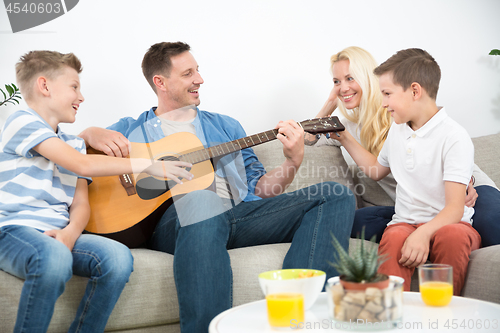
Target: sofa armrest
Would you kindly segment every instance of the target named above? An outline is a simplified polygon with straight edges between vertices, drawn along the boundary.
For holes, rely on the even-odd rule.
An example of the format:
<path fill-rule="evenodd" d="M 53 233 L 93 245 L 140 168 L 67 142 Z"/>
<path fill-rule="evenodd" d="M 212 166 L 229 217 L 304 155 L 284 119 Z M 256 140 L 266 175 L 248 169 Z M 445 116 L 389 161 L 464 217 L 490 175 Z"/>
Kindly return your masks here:
<path fill-rule="evenodd" d="M 462 295 L 466 297 L 474 298 L 493 302 L 500 303 L 500 289 L 498 284 L 500 276 L 500 245 L 495 245 L 476 250 L 471 253 L 465 285 L 462 291 Z"/>

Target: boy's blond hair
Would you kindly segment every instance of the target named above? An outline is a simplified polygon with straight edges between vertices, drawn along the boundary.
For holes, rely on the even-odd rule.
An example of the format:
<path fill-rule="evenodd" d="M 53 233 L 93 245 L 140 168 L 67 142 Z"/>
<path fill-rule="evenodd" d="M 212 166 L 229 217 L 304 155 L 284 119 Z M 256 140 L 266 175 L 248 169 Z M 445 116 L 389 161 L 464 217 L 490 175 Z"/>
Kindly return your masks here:
<path fill-rule="evenodd" d="M 383 145 L 392 122 L 391 117 L 382 106 L 382 96 L 380 93 L 378 78 L 372 73 L 377 64 L 372 55 L 367 51 L 359 47 L 352 46 L 344 49 L 331 57 L 331 71 L 336 63 L 343 60 L 349 61 L 349 73 L 359 85 L 362 90 L 360 106 L 348 112 L 343 103 L 338 103 L 338 107 L 341 113 L 350 121 L 355 122 L 360 128 L 360 138 L 362 146 L 377 157 Z"/>
<path fill-rule="evenodd" d="M 425 90 L 430 98 L 436 100 L 441 76 L 440 67 L 432 56 L 424 50 L 416 48 L 412 48 L 399 51 L 375 69 L 374 74 L 378 76 L 388 73 L 392 73 L 394 83 L 402 87 L 404 91 L 411 87 L 412 83 L 417 82 Z"/>
<path fill-rule="evenodd" d="M 16 65 L 16 79 L 20 89 L 26 101 L 30 101 L 33 96 L 33 85 L 36 78 L 40 76 L 44 76 L 50 79 L 54 79 L 65 66 L 75 69 L 77 73 L 81 73 L 82 67 L 80 60 L 72 53 L 65 54 L 54 51 L 31 51 L 20 57 L 19 61 Z"/>

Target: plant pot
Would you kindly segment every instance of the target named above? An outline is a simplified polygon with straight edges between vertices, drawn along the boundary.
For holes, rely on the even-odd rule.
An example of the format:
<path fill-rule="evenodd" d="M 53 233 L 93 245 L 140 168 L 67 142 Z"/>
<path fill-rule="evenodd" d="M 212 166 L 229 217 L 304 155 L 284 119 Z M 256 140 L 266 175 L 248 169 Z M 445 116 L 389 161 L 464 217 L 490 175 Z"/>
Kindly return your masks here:
<path fill-rule="evenodd" d="M 399 277 L 391 276 L 386 280 L 375 283 L 389 281 L 388 286 L 382 289 L 375 287 L 370 287 L 370 283 L 352 283 L 353 285 L 364 286 L 365 290 L 359 289 L 354 290 L 344 286 L 342 280 L 338 276 L 329 279 L 326 286 L 328 306 L 328 311 L 331 317 L 335 322 L 335 328 L 343 328 L 347 327 L 351 330 L 367 330 L 371 331 L 388 329 L 396 327 L 402 321 L 403 309 L 403 287 L 404 279 Z"/>
<path fill-rule="evenodd" d="M 365 290 L 368 288 L 386 289 L 389 285 L 390 280 L 388 276 L 384 274 L 382 279 L 378 281 L 374 282 L 355 282 L 347 281 L 343 279 L 343 276 L 340 276 L 340 283 L 346 291 L 347 290 Z"/>

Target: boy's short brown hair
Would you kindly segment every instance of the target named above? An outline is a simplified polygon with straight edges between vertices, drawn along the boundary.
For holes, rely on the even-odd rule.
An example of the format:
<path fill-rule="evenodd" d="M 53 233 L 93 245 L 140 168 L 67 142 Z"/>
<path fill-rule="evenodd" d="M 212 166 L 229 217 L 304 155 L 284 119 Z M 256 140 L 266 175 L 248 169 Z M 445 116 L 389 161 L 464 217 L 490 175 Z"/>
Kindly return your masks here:
<path fill-rule="evenodd" d="M 432 56 L 424 50 L 416 48 L 413 48 L 399 51 L 375 69 L 374 74 L 378 76 L 388 73 L 392 73 L 394 83 L 401 86 L 405 90 L 410 88 L 412 83 L 417 82 L 425 89 L 430 98 L 436 100 L 441 76 L 440 67 Z"/>
<path fill-rule="evenodd" d="M 161 42 L 151 46 L 144 56 L 141 66 L 144 76 L 156 94 L 156 87 L 153 81 L 153 77 L 158 74 L 162 74 L 169 78 L 172 66 L 171 57 L 178 55 L 185 52 L 190 51 L 190 47 L 188 44 L 181 42 Z"/>
<path fill-rule="evenodd" d="M 22 94 L 27 101 L 32 98 L 33 80 L 41 75 L 53 80 L 60 71 L 65 66 L 75 69 L 77 73 L 81 73 L 82 67 L 80 60 L 72 53 L 65 54 L 54 51 L 31 51 L 20 57 L 19 61 L 16 65 L 16 79 Z"/>

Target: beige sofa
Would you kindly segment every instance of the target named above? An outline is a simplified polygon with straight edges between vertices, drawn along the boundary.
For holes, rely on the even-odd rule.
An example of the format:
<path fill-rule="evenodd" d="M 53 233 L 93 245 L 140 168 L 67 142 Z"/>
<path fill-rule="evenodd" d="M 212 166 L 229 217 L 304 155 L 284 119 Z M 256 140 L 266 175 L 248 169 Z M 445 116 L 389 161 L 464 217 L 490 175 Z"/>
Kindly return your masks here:
<path fill-rule="evenodd" d="M 180 332 L 177 298 L 172 269 L 173 256 L 164 253 L 143 249 L 133 249 L 134 263 L 134 271 L 109 320 L 106 331 L 135 333 L 144 332 Z M 358 198 L 358 207 L 370 204 L 391 204 L 391 200 L 377 184 L 362 177 L 355 177 L 355 183 L 338 147 L 306 147 L 305 158 L 296 178 L 288 190 L 290 191 L 323 181 L 337 181 L 353 189 L 358 184 L 355 192 L 361 194 Z M 234 306 L 263 298 L 258 282 L 257 276 L 261 272 L 280 268 L 290 244 L 277 244 L 244 248 L 229 251 L 233 270 L 234 284 Z M 467 279 L 463 292 L 463 296 L 500 303 L 500 245 L 477 250 L 472 253 Z M 51 332 L 66 332 L 75 314 L 86 284 L 86 279 L 74 276 L 68 283 L 65 291 L 56 304 L 55 312 L 49 330 Z M 23 281 L 6 273 L 0 271 L 0 332 L 12 332 Z M 473 139 L 476 150 L 476 163 L 500 186 L 500 134 Z M 282 163 L 281 145 L 277 140 L 254 148 L 268 170 Z M 351 239 L 351 244 L 359 240 Z"/>

